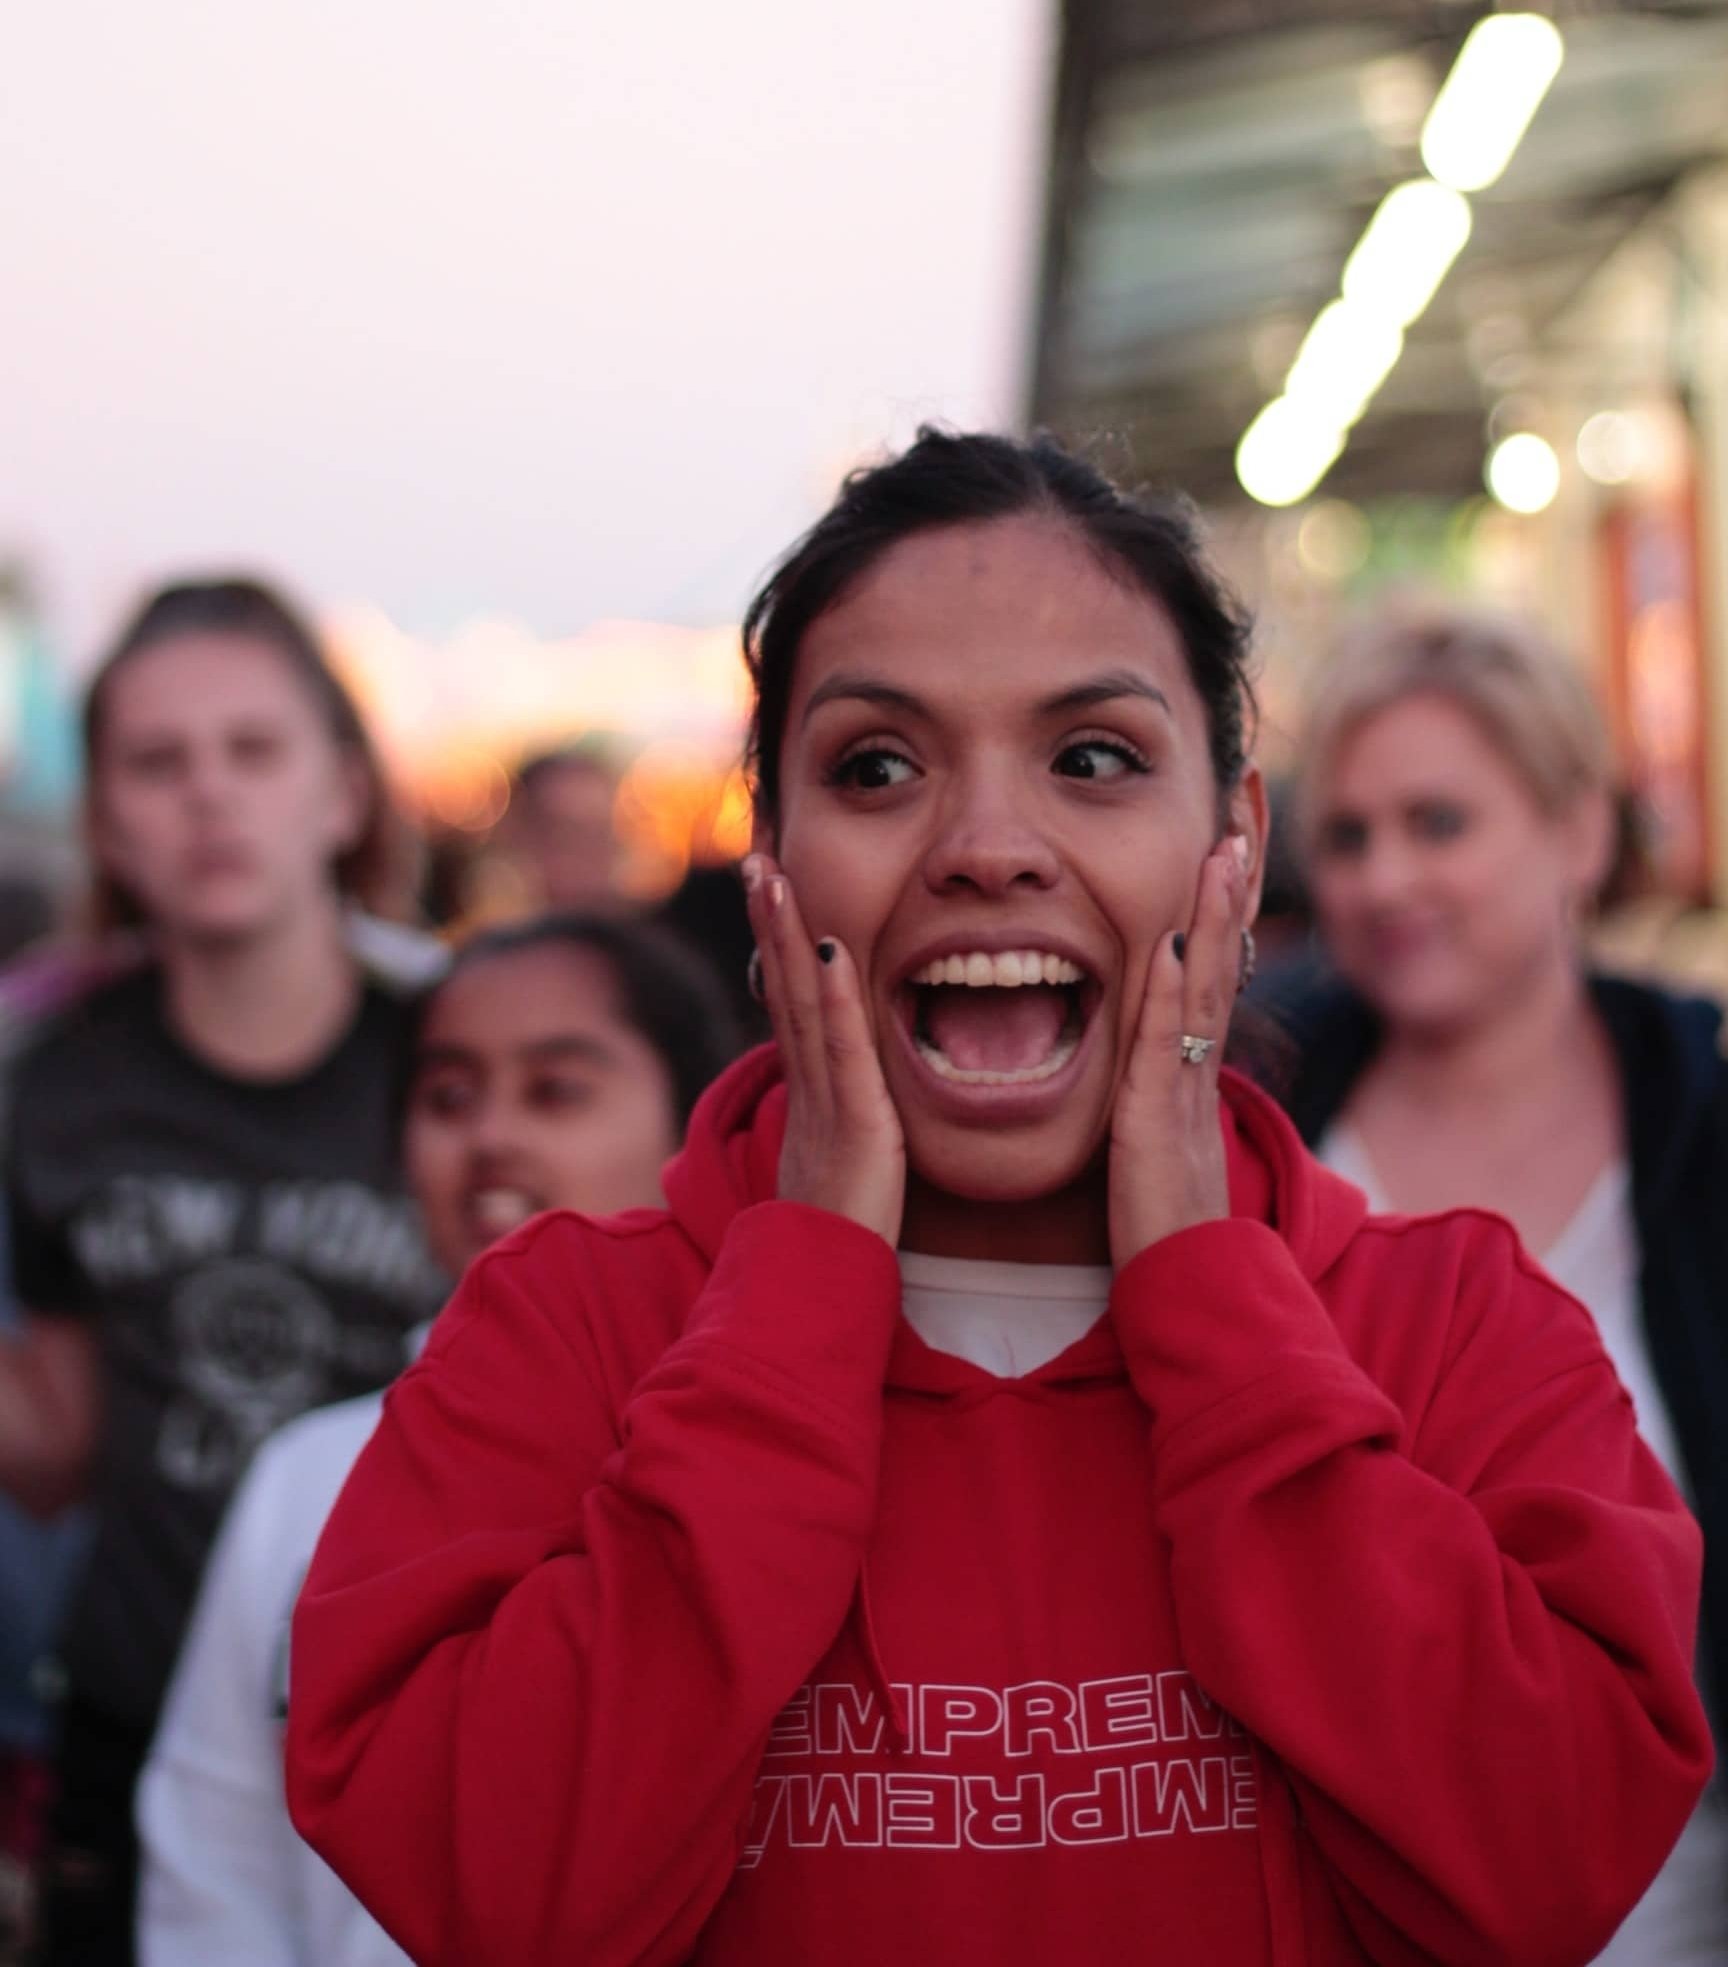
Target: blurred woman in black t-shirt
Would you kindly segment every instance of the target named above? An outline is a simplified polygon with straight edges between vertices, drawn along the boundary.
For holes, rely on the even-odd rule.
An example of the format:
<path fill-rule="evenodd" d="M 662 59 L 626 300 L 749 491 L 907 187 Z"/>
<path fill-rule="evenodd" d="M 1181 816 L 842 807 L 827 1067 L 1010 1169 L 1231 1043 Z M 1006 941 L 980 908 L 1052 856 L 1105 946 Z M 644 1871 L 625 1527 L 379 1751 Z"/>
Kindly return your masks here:
<path fill-rule="evenodd" d="M 87 818 L 101 931 L 136 930 L 140 959 L 63 1011 L 17 1064 L 6 1167 L 16 1293 L 27 1314 L 21 1341 L 0 1348 L 0 1486 L 44 1514 L 87 1492 L 97 1513 L 96 1543 L 60 1645 L 67 1689 L 45 1898 L 44 1963 L 95 1967 L 130 1961 L 135 1868 L 131 1797 L 210 1539 L 249 1453 L 267 1431 L 305 1408 L 382 1385 L 400 1365 L 404 1332 L 436 1303 L 441 1288 L 396 1175 L 392 1116 L 409 1013 L 350 953 L 345 912 L 374 898 L 391 878 L 395 822 L 363 724 L 307 628 L 274 593 L 247 581 L 168 587 L 142 607 L 95 678 L 85 707 Z"/>

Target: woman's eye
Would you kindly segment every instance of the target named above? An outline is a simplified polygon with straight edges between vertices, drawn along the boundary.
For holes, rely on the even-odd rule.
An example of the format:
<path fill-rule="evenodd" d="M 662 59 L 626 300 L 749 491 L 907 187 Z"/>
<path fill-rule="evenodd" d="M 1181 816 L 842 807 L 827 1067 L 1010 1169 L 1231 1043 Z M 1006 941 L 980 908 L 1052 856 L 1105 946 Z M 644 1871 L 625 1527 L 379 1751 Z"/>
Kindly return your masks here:
<path fill-rule="evenodd" d="M 423 1080 L 414 1091 L 412 1104 L 421 1112 L 442 1119 L 457 1118 L 474 1105 L 476 1089 L 465 1080 L 453 1078 Z"/>
<path fill-rule="evenodd" d="M 527 1103 L 536 1111 L 568 1113 L 580 1110 L 592 1104 L 595 1098 L 595 1088 L 585 1081 L 550 1076 L 533 1080 L 527 1088 Z"/>
<path fill-rule="evenodd" d="M 1054 767 L 1058 774 L 1088 780 L 1112 780 L 1129 773 L 1143 774 L 1150 770 L 1147 762 L 1134 748 L 1118 740 L 1089 739 L 1068 745 L 1058 754 Z"/>
<path fill-rule="evenodd" d="M 174 776 L 180 768 L 181 756 L 179 748 L 171 746 L 156 746 L 133 751 L 125 760 L 126 769 L 133 778 L 149 781 L 164 781 Z"/>
<path fill-rule="evenodd" d="M 282 748 L 280 741 L 274 733 L 254 732 L 237 735 L 232 742 L 233 755 L 243 764 L 250 766 L 261 766 L 269 764 L 278 756 Z"/>
<path fill-rule="evenodd" d="M 1455 839 L 1467 829 L 1468 815 L 1462 807 L 1448 802 L 1430 802 L 1414 808 L 1410 815 L 1411 829 L 1418 839 L 1430 842 L 1443 842 Z"/>
<path fill-rule="evenodd" d="M 916 768 L 903 755 L 885 748 L 878 747 L 854 752 L 841 760 L 831 775 L 831 782 L 853 790 L 864 791 L 884 790 L 905 783 L 915 776 Z"/>
<path fill-rule="evenodd" d="M 1327 818 L 1318 831 L 1317 851 L 1324 859 L 1339 860 L 1359 858 L 1366 852 L 1369 839 L 1369 828 L 1366 822 L 1354 816 L 1340 815 Z"/>

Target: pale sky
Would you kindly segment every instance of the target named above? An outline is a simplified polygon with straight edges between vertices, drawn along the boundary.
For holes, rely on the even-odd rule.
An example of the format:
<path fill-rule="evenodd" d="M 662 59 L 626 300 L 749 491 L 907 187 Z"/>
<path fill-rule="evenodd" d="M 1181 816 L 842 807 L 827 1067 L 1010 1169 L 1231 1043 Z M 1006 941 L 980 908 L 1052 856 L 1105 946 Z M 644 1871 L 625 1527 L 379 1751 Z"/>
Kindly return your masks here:
<path fill-rule="evenodd" d="M 731 620 L 761 567 L 815 512 L 839 464 L 931 413 L 1002 424 L 1021 415 L 1036 268 L 1054 36 L 1052 0 L 732 0 L 304 0 L 261 6 L 226 0 L 10 0 L 0 14 L 0 551 L 23 549 L 39 571 L 56 640 L 80 655 L 145 580 L 214 563 L 262 565 L 325 609 L 373 603 L 411 632 L 442 636 L 474 614 L 513 616 L 545 636 L 618 615 L 694 624 Z"/>

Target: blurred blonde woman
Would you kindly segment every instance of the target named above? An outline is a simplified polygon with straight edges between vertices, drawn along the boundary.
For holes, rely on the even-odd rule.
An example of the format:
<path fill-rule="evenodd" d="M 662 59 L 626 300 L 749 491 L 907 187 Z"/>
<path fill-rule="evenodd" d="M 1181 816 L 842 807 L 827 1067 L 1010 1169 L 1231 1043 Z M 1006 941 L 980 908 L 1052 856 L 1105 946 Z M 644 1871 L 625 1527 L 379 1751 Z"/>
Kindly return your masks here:
<path fill-rule="evenodd" d="M 718 985 L 699 956 L 627 917 L 558 913 L 484 932 L 465 945 L 418 1012 L 401 1134 L 405 1165 L 435 1256 L 452 1278 L 532 1215 L 559 1208 L 601 1215 L 659 1203 L 661 1166 L 676 1149 L 695 1100 L 736 1048 Z M 139 1821 L 145 1852 L 138 1935 L 140 1967 L 407 1967 L 407 1958 L 292 1831 L 284 1801 L 281 1745 L 286 1689 L 288 1615 L 326 1514 L 383 1411 L 382 1392 L 320 1408 L 279 1429 L 253 1461 L 218 1539 L 139 1789 Z"/>
<path fill-rule="evenodd" d="M 1614 840 L 1608 742 L 1581 674 L 1525 625 L 1433 604 L 1406 602 L 1359 625 L 1324 672 L 1305 726 L 1297 819 L 1318 918 L 1338 980 L 1287 1010 L 1299 1051 L 1289 1102 L 1305 1139 L 1382 1210 L 1403 1213 L 1487 1206 L 1512 1220 L 1527 1247 L 1588 1309 L 1635 1405 L 1641 1432 L 1694 1504 L 1707 1538 L 1701 1669 L 1721 1742 L 1728 1667 L 1728 1140 L 1718 1007 L 1590 971 L 1579 933 L 1608 870 Z M 1713 1789 L 1660 1877 L 1602 1959 L 1642 1967 L 1728 1961 L 1728 1820 Z"/>

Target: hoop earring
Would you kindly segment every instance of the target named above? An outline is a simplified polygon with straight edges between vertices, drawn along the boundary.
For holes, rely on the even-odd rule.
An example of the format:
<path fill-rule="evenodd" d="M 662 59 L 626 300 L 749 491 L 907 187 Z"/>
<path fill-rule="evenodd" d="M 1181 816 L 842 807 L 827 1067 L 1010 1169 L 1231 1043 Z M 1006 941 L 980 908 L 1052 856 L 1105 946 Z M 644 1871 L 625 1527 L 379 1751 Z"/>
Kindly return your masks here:
<path fill-rule="evenodd" d="M 1257 949 L 1252 930 L 1245 928 L 1242 932 L 1242 944 L 1238 986 L 1238 992 L 1245 991 L 1255 975 L 1257 964 Z"/>
<path fill-rule="evenodd" d="M 766 997 L 760 948 L 753 949 L 748 960 L 746 973 L 748 989 L 753 1000 L 760 1005 L 766 1005 Z"/>

